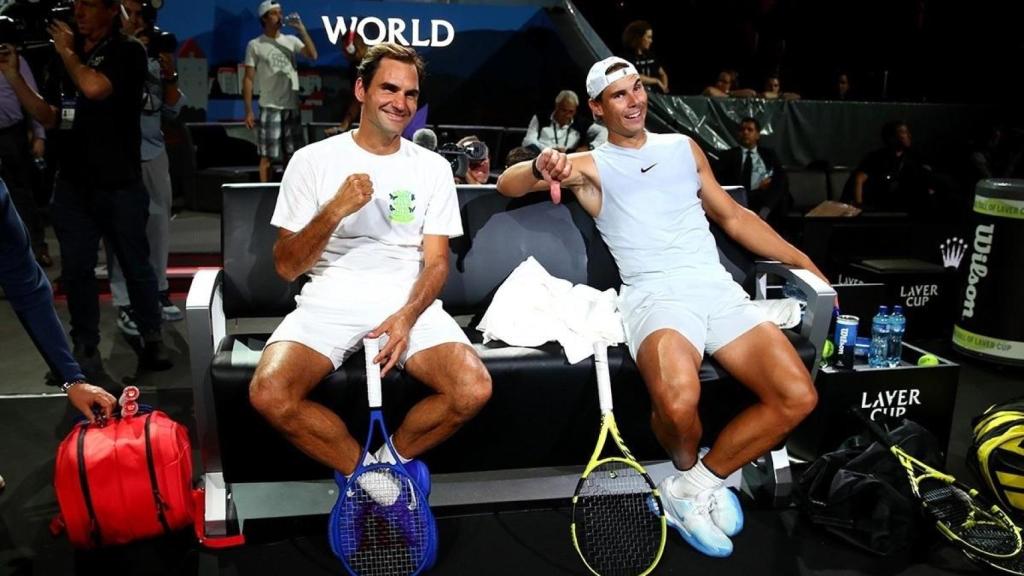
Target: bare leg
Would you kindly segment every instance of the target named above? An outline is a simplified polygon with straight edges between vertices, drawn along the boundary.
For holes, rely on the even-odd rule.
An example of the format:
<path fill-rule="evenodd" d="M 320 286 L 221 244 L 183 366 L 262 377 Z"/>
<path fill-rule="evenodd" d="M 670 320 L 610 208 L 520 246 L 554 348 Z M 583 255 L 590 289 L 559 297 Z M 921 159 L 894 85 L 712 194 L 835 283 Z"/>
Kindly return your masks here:
<path fill-rule="evenodd" d="M 405 370 L 412 376 L 437 392 L 419 402 L 409 411 L 401 425 L 395 432 L 393 442 L 397 451 L 405 458 L 413 458 L 438 445 L 453 434 L 485 405 L 491 394 L 491 379 L 475 351 L 465 344 L 446 343 L 420 351 L 407 360 Z"/>
<path fill-rule="evenodd" d="M 668 453 L 677 469 L 684 470 L 691 468 L 696 463 L 696 452 L 702 429 L 697 410 L 700 393 L 699 371 L 701 355 L 688 340 L 675 330 L 663 329 L 653 333 L 643 340 L 637 352 L 637 365 L 647 386 L 652 402 L 652 427 L 659 442 Z"/>
<path fill-rule="evenodd" d="M 355 468 L 361 449 L 342 421 L 333 411 L 318 403 L 307 399 L 308 395 L 317 384 L 334 369 L 328 358 L 301 344 L 293 342 L 276 342 L 265 348 L 250 387 L 250 400 L 254 408 L 260 413 L 293 444 L 310 457 L 345 474 L 350 474 Z"/>
<path fill-rule="evenodd" d="M 727 476 L 747 463 L 766 453 L 783 440 L 788 433 L 814 409 L 817 401 L 817 394 L 808 372 L 791 344 L 777 327 L 769 323 L 762 323 L 716 352 L 715 359 L 733 376 L 758 396 L 760 402 L 746 409 L 728 424 L 718 437 L 704 461 L 705 465 L 721 478 Z"/>
<path fill-rule="evenodd" d="M 271 161 L 269 157 L 262 157 L 261 155 L 259 162 L 259 174 L 260 182 L 270 182 L 271 165 Z"/>

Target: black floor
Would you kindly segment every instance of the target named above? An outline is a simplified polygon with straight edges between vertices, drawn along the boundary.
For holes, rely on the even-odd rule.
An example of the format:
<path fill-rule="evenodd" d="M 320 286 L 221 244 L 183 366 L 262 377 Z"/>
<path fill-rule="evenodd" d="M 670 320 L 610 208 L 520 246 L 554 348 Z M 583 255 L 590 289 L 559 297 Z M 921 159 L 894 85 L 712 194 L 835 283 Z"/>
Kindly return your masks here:
<path fill-rule="evenodd" d="M 247 524 L 248 543 L 239 549 L 212 551 L 199 548 L 190 534 L 96 552 L 74 552 L 64 538 L 51 536 L 47 525 L 58 511 L 51 486 L 55 446 L 69 429 L 71 415 L 62 396 L 0 397 L 0 470 L 9 484 L 0 497 L 0 575 L 115 574 L 207 575 L 338 574 L 342 571 L 331 554 L 325 536 L 326 517 L 255 521 Z M 657 574 L 745 575 L 749 574 L 882 575 L 983 574 L 949 547 L 934 543 L 893 558 L 871 556 L 810 527 L 794 509 L 765 509 L 750 505 L 747 509 L 747 526 L 735 540 L 735 552 L 731 558 L 719 561 L 698 555 L 673 533 Z M 439 511 L 440 559 L 432 574 L 586 574 L 569 541 L 567 504 L 523 510 L 483 511 L 455 516 Z M 1018 373 L 967 361 L 963 367 L 950 456 L 950 471 L 964 475 L 963 458 L 968 418 L 993 402 L 1017 395 L 1024 389 Z M 160 375 L 149 375 L 143 397 L 184 423 L 191 423 L 191 392 L 179 382 L 160 382 Z"/>
<path fill-rule="evenodd" d="M 96 552 L 75 552 L 63 537 L 50 534 L 49 522 L 58 512 L 52 485 L 55 447 L 72 426 L 65 398 L 42 385 L 45 368 L 6 304 L 0 303 L 0 446 L 0 471 L 8 485 L 0 495 L 0 575 L 119 575 L 144 574 L 177 575 L 310 575 L 343 573 L 330 551 L 325 536 L 326 516 L 247 523 L 248 544 L 238 549 L 211 551 L 198 547 L 190 533 Z M 734 556 L 723 560 L 708 559 L 691 550 L 673 532 L 657 574 L 698 574 L 716 576 L 776 574 L 785 575 L 901 575 L 982 574 L 956 551 L 929 538 L 918 548 L 896 557 L 875 557 L 808 526 L 794 509 L 767 509 L 747 506 L 747 527 L 735 538 Z M 458 515 L 438 510 L 441 540 L 439 562 L 432 574 L 558 575 L 587 573 L 575 554 L 568 536 L 568 501 L 557 505 L 503 511 L 483 510 Z M 113 389 L 129 381 L 142 386 L 144 400 L 160 408 L 185 424 L 192 425 L 192 405 L 184 321 L 170 326 L 168 339 L 177 367 L 167 374 L 136 373 L 134 357 L 114 326 L 114 312 L 108 301 L 103 304 L 103 354 L 110 377 L 102 382 Z M 956 476 L 971 479 L 964 462 L 969 438 L 969 419 L 993 403 L 1024 395 L 1024 372 L 959 357 L 943 341 L 922 343 L 923 348 L 962 363 L 948 457 L 948 470 Z M 62 319 L 67 322 L 66 306 L 57 303 Z"/>

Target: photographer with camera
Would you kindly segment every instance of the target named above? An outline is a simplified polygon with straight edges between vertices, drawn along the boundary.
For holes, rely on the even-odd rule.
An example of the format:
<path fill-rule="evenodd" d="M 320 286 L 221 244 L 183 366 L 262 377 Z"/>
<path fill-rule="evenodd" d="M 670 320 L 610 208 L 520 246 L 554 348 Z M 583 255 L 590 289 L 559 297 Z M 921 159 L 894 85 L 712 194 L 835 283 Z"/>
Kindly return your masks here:
<path fill-rule="evenodd" d="M 172 366 L 163 344 L 156 277 L 149 261 L 149 244 L 145 233 L 150 203 L 141 178 L 141 142 L 140 119 L 147 56 L 142 44 L 120 32 L 121 4 L 115 0 L 76 0 L 73 13 L 76 31 L 67 23 L 55 18 L 48 27 L 57 54 L 75 91 L 74 107 L 63 111 L 63 118 L 71 118 L 71 128 L 61 147 L 51 212 L 62 253 L 62 282 L 67 291 L 75 356 L 86 375 L 91 377 L 103 370 L 97 347 L 99 342 L 99 304 L 95 272 L 100 237 L 113 250 L 124 271 L 128 292 L 135 310 L 141 341 L 138 348 L 141 369 L 164 370 Z M 0 64 L 24 108 L 44 125 L 54 126 L 58 117 L 57 109 L 20 81 L 11 58 Z"/>
<path fill-rule="evenodd" d="M 318 56 L 315 46 L 298 14 L 294 13 L 285 18 L 280 4 L 275 0 L 265 0 L 257 7 L 263 33 L 248 43 L 245 56 L 245 75 L 243 81 L 243 99 L 245 107 L 245 125 L 251 129 L 257 124 L 251 107 L 254 85 L 259 88 L 260 119 L 257 131 L 257 143 L 260 157 L 259 170 L 260 182 L 269 182 L 271 174 L 271 161 L 280 160 L 285 166 L 295 151 L 306 144 L 302 131 L 298 97 L 299 81 L 295 60 L 297 52 L 311 60 L 316 60 Z M 302 38 L 280 33 L 284 25 L 293 26 Z"/>
<path fill-rule="evenodd" d="M 0 77 L 0 175 L 8 187 L 15 206 L 28 231 L 36 260 L 45 267 L 51 266 L 52 262 L 45 239 L 45 225 L 33 193 L 32 181 L 33 159 L 42 157 L 45 151 L 45 129 L 37 120 L 27 117 L 18 99 L 15 87 L 6 74 Z M 16 46 L 20 40 L 16 22 L 7 16 L 0 16 L 0 58 L 10 60 L 26 88 L 34 91 L 38 89 L 30 67 L 24 58 L 18 54 Z"/>
<path fill-rule="evenodd" d="M 147 235 L 150 245 L 150 262 L 156 275 L 162 316 L 165 321 L 177 321 L 183 319 L 183 312 L 170 300 L 168 279 L 166 274 L 169 248 L 169 229 L 173 195 L 168 161 L 161 124 L 163 119 L 175 119 L 186 101 L 178 86 L 174 58 L 177 41 L 173 34 L 160 30 L 156 25 L 157 12 L 148 0 L 122 0 L 127 16 L 123 23 L 124 34 L 138 38 L 147 49 L 148 67 L 143 94 L 143 108 L 140 123 L 142 140 L 141 153 L 142 180 L 149 196 L 149 219 L 147 223 Z M 108 266 L 113 304 L 118 310 L 117 327 L 128 336 L 140 336 L 122 270 L 114 254 L 108 249 Z"/>
<path fill-rule="evenodd" d="M 463 138 L 454 144 L 445 144 L 436 151 L 449 162 L 456 184 L 490 184 L 490 162 L 488 146 L 475 135 L 470 135 Z"/>

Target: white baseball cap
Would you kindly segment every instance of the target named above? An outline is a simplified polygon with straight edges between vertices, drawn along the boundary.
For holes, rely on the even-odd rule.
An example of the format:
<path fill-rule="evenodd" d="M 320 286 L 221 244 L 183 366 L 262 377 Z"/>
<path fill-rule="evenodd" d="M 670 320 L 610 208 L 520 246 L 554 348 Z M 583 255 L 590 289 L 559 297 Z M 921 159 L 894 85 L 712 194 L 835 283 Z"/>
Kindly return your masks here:
<path fill-rule="evenodd" d="M 258 14 L 261 18 L 268 12 L 276 8 L 281 8 L 280 4 L 275 0 L 265 0 L 260 3 L 258 10 Z"/>
<path fill-rule="evenodd" d="M 634 65 L 622 58 L 613 56 L 596 63 L 591 67 L 587 76 L 586 83 L 587 92 L 591 99 L 597 99 L 606 87 L 620 79 L 632 75 L 637 75 L 638 72 Z M 616 64 L 625 64 L 625 67 L 606 74 L 606 70 Z"/>

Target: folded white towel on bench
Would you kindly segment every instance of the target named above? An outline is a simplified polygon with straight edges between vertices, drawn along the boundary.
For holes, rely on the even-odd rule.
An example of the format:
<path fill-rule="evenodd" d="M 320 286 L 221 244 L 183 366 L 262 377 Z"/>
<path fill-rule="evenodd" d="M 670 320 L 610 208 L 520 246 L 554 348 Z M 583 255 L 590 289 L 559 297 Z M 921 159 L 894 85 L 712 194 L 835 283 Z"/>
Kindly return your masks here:
<path fill-rule="evenodd" d="M 552 340 L 561 344 L 570 363 L 574 364 L 593 355 L 592 343 L 602 339 L 610 345 L 622 343 L 625 339 L 621 316 L 617 308 L 617 293 L 613 288 L 602 292 L 584 284 L 574 285 L 569 281 L 552 276 L 533 257 L 529 257 L 514 270 L 498 289 L 491 303 L 477 327 L 483 334 L 485 343 L 496 339 L 515 346 L 536 347 Z"/>

